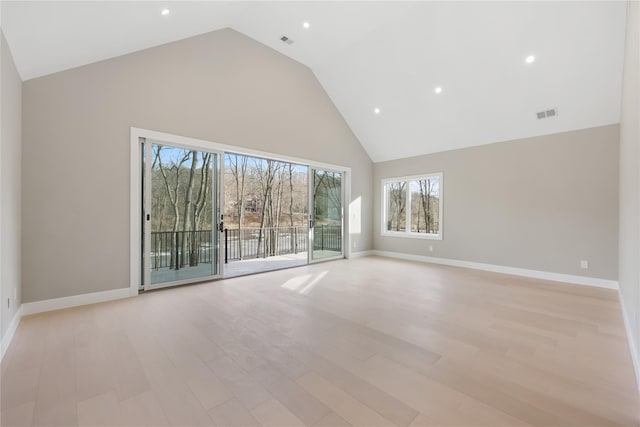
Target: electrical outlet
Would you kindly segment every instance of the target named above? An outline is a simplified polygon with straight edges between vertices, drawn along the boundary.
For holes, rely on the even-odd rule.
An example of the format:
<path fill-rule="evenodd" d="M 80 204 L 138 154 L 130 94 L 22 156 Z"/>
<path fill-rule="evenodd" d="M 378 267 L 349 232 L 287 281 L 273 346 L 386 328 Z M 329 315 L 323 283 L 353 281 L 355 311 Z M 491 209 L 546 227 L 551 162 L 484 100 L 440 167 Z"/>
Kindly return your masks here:
<path fill-rule="evenodd" d="M 429 252 L 433 252 L 433 245 L 429 245 Z"/>
<path fill-rule="evenodd" d="M 582 260 L 580 265 L 581 265 L 582 270 L 583 269 L 588 269 L 589 267 L 589 261 L 587 260 Z"/>

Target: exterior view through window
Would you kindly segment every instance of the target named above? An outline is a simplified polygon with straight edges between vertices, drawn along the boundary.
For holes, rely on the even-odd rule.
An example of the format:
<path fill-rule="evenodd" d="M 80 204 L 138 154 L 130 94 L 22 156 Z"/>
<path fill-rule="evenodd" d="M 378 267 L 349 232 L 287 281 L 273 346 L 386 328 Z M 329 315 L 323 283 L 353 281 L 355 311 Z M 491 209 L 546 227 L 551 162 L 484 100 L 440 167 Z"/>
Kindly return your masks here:
<path fill-rule="evenodd" d="M 151 155 L 150 252 L 151 284 L 177 281 L 200 277 L 217 275 L 216 252 L 216 234 L 213 230 L 213 210 L 215 202 L 215 191 L 213 185 L 215 178 L 214 170 L 216 161 L 216 154 L 183 148 L 151 144 Z"/>
<path fill-rule="evenodd" d="M 225 152 L 224 161 L 224 234 L 223 238 L 225 273 L 227 277 L 279 268 L 306 264 L 308 257 L 309 224 L 308 219 L 308 167 L 292 163 Z"/>
<path fill-rule="evenodd" d="M 403 237 L 418 237 L 438 239 L 442 239 L 442 174 L 431 174 L 420 176 L 386 179 L 382 181 L 383 203 L 383 215 L 382 234 Z"/>
<path fill-rule="evenodd" d="M 343 258 L 343 224 L 344 172 L 324 169 L 292 162 L 229 152 L 193 148 L 188 142 L 179 145 L 139 138 L 141 161 L 141 229 L 140 288 L 146 290 L 303 265 L 316 261 Z"/>
<path fill-rule="evenodd" d="M 319 259 L 340 256 L 342 253 L 342 216 L 343 212 L 342 201 L 342 173 L 333 171 L 314 169 L 313 174 L 313 217 L 315 222 L 313 225 L 313 259 Z"/>

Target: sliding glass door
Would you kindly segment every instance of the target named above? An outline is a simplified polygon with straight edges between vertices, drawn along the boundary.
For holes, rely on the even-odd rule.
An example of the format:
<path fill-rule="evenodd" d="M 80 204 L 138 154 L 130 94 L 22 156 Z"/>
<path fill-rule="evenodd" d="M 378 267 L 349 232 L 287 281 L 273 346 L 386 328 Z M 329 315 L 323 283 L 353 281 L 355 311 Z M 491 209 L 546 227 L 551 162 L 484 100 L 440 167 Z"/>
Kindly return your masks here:
<path fill-rule="evenodd" d="M 144 146 L 143 208 L 144 240 L 143 248 L 144 270 L 143 284 L 145 290 L 206 280 L 220 277 L 219 226 L 219 153 L 172 145 L 155 141 L 145 141 Z"/>
<path fill-rule="evenodd" d="M 139 278 L 138 289 L 148 290 L 303 265 L 313 262 L 343 258 L 345 254 L 344 208 L 345 192 L 345 171 L 244 154 L 208 149 L 216 144 L 184 138 L 156 134 L 149 138 L 137 136 L 138 152 L 133 154 L 136 193 L 142 196 L 132 218 L 132 229 L 138 230 L 139 258 L 132 263 L 132 271 Z"/>
<path fill-rule="evenodd" d="M 310 177 L 310 238 L 311 242 L 310 261 L 326 260 L 344 257 L 343 244 L 343 202 L 344 198 L 343 183 L 343 172 L 311 168 Z"/>

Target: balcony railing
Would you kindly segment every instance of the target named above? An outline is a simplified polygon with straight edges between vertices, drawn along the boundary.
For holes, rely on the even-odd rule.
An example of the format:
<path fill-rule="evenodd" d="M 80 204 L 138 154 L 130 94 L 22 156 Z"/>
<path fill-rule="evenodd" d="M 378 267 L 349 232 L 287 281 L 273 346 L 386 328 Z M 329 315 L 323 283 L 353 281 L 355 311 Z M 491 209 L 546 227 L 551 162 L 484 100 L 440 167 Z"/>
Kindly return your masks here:
<path fill-rule="evenodd" d="M 340 252 L 342 248 L 342 226 L 318 225 L 314 226 L 314 250 L 325 250 L 329 251 Z"/>
<path fill-rule="evenodd" d="M 269 227 L 261 228 L 257 227 L 233 229 L 225 229 L 222 243 L 225 262 L 255 258 L 261 258 L 305 252 L 308 250 L 308 227 Z M 214 247 L 212 243 L 213 230 L 199 230 L 195 231 L 164 231 L 151 233 L 151 267 L 153 271 L 164 268 L 179 269 L 191 266 L 211 263 Z M 341 251 L 342 241 L 341 226 L 317 225 L 314 229 L 314 250 Z"/>
<path fill-rule="evenodd" d="M 212 234 L 211 230 L 184 231 L 174 231 L 151 232 L 151 266 L 152 270 L 156 270 L 164 268 L 178 269 L 191 266 L 195 266 L 201 263 L 211 263 L 212 255 Z"/>
<path fill-rule="evenodd" d="M 273 256 L 298 253 L 307 251 L 308 241 L 308 227 L 286 227 L 244 228 L 236 229 L 230 228 L 225 230 L 224 241 L 225 257 L 225 262 L 253 258 L 264 258 Z"/>

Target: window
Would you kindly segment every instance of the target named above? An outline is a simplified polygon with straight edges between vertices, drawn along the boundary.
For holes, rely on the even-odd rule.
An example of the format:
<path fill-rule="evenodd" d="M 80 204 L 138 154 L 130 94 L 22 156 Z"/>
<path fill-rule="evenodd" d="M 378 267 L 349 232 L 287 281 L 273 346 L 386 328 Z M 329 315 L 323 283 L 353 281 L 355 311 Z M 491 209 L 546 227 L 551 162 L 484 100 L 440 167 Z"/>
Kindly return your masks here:
<path fill-rule="evenodd" d="M 414 237 L 432 239 L 442 239 L 442 173 L 425 175 L 384 179 L 382 183 L 382 199 L 383 203 L 382 228 L 382 235 L 405 237 Z"/>

